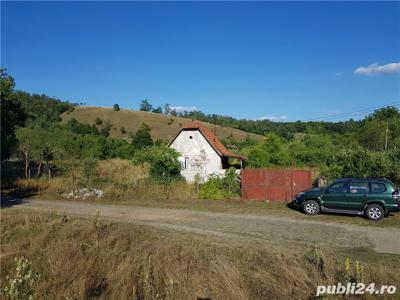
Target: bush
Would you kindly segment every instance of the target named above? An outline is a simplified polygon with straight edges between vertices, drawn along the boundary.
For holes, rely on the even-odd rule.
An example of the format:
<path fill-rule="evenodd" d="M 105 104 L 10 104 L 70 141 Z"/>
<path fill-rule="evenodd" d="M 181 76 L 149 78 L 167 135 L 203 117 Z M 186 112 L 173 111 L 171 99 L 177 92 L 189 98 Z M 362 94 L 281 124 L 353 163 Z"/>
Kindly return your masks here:
<path fill-rule="evenodd" d="M 120 108 L 118 104 L 114 104 L 113 107 L 114 111 L 120 111 Z"/>
<path fill-rule="evenodd" d="M 146 123 L 142 123 L 139 129 L 136 133 L 132 138 L 132 144 L 135 148 L 140 150 L 141 149 L 153 145 L 153 141 L 151 135 L 151 131 L 150 127 Z"/>
<path fill-rule="evenodd" d="M 172 183 L 178 181 L 182 179 L 180 172 L 182 168 L 182 164 L 178 161 L 179 154 L 174 150 L 166 146 L 162 145 L 160 146 L 146 147 L 146 148 L 136 151 L 133 160 L 134 165 L 147 164 L 150 166 L 150 175 L 155 182 L 161 184 L 164 189 L 165 198 L 169 198 L 170 186 Z"/>
<path fill-rule="evenodd" d="M 95 124 L 98 125 L 102 125 L 103 123 L 102 119 L 98 117 L 95 119 Z"/>
<path fill-rule="evenodd" d="M 229 198 L 227 199 L 234 198 L 240 196 L 240 176 L 236 173 L 235 169 L 231 168 L 232 169 L 227 170 L 223 177 L 216 174 L 212 174 L 209 178 L 207 182 L 200 186 L 199 197 L 203 199 L 210 199 L 217 200 L 224 199 Z"/>
<path fill-rule="evenodd" d="M 396 149 L 389 151 L 371 151 L 358 146 L 352 149 L 343 149 L 331 156 L 327 163 L 327 166 L 322 168 L 321 174 L 330 180 L 342 177 L 388 177 L 397 183 L 399 171 L 398 164 L 395 162 L 400 150 Z"/>

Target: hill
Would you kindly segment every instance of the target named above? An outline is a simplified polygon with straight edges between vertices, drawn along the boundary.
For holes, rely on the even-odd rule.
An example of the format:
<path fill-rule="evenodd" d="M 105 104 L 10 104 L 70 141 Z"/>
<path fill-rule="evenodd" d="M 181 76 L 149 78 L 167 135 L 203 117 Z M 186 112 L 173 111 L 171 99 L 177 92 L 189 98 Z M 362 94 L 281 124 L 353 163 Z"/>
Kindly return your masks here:
<path fill-rule="evenodd" d="M 121 138 L 128 137 L 129 132 L 135 133 L 143 122 L 150 126 L 153 139 L 165 139 L 170 140 L 174 138 L 182 125 L 192 120 L 187 118 L 133 110 L 125 110 L 115 111 L 111 108 L 99 107 L 85 107 L 76 107 L 74 111 L 66 111 L 61 116 L 63 123 L 73 118 L 82 123 L 95 124 L 96 118 L 100 118 L 103 122 L 109 121 L 112 125 L 111 136 Z M 262 140 L 263 136 L 228 127 L 201 122 L 215 132 L 219 139 L 225 139 L 230 136 L 237 140 L 243 140 L 248 137 L 253 140 Z M 120 131 L 123 126 L 126 130 L 125 134 Z"/>

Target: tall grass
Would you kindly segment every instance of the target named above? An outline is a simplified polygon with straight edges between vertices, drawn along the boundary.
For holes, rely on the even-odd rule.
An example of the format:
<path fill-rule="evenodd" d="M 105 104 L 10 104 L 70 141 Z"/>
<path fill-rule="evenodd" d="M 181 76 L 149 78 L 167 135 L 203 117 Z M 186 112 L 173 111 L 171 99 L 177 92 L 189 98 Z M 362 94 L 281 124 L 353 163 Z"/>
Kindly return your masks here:
<path fill-rule="evenodd" d="M 136 166 L 130 160 L 112 159 L 110 160 L 99 161 L 94 173 L 93 180 L 89 181 L 82 180 L 87 185 L 79 187 L 87 187 L 101 189 L 104 193 L 103 200 L 118 201 L 128 201 L 131 199 L 141 200 L 146 199 L 158 200 L 165 199 L 165 188 L 161 185 L 152 180 L 149 176 L 149 169 L 146 165 Z M 47 177 L 39 178 L 35 178 L 30 180 L 22 179 L 16 180 L 16 192 L 30 191 L 38 194 L 43 197 L 59 199 L 65 199 L 66 194 L 77 188 L 67 174 L 49 179 Z M 197 193 L 194 185 L 188 184 L 183 181 L 172 183 L 169 192 L 169 198 L 177 200 L 190 200 L 197 199 Z M 76 177 L 84 177 L 84 173 L 80 173 Z"/>
<path fill-rule="evenodd" d="M 124 224 L 108 224 L 93 212 L 94 221 L 66 218 L 63 214 L 39 215 L 32 213 L 23 213 L 9 210 L 2 213 L 1 234 L 1 288 L 5 283 L 6 275 L 14 276 L 15 265 L 14 257 L 25 256 L 32 264 L 32 271 L 40 273 L 40 278 L 35 281 L 33 297 L 39 299 L 204 299 L 307 299 L 313 296 L 319 283 L 335 283 L 343 279 L 343 265 L 341 260 L 323 258 L 325 266 L 323 275 L 313 262 L 305 256 L 302 251 L 292 252 L 286 249 L 239 248 L 226 246 L 216 246 L 210 241 L 181 234 L 164 231 L 158 231 L 139 226 Z M 386 284 L 394 284 L 399 281 L 398 260 L 391 258 L 391 263 L 371 266 L 365 263 L 364 275 L 366 280 Z"/>

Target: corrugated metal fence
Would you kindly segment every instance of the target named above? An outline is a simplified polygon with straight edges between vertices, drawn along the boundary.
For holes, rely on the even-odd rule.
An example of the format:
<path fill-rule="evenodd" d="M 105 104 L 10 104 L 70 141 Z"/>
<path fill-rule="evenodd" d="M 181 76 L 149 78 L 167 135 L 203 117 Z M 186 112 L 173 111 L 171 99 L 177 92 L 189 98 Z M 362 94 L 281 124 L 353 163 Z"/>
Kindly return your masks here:
<path fill-rule="evenodd" d="M 285 169 L 241 169 L 242 199 L 256 200 L 263 201 L 267 200 L 274 201 L 291 201 L 296 194 L 300 192 L 312 188 L 312 177 L 311 170 Z"/>

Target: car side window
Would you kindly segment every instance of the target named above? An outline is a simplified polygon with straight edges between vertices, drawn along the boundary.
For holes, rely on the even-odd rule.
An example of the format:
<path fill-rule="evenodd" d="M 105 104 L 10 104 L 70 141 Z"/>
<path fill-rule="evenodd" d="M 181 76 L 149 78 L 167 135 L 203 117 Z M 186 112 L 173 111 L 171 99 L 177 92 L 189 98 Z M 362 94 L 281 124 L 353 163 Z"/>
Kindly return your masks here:
<path fill-rule="evenodd" d="M 369 183 L 367 182 L 351 182 L 350 187 L 350 193 L 354 193 L 352 194 L 359 193 L 368 193 L 369 191 Z"/>
<path fill-rule="evenodd" d="M 347 192 L 346 183 L 342 182 L 341 182 L 333 184 L 329 189 L 329 192 L 332 193 L 345 193 Z"/>
<path fill-rule="evenodd" d="M 387 190 L 385 184 L 381 183 L 371 183 L 371 192 L 376 193 L 382 193 L 386 191 Z"/>

